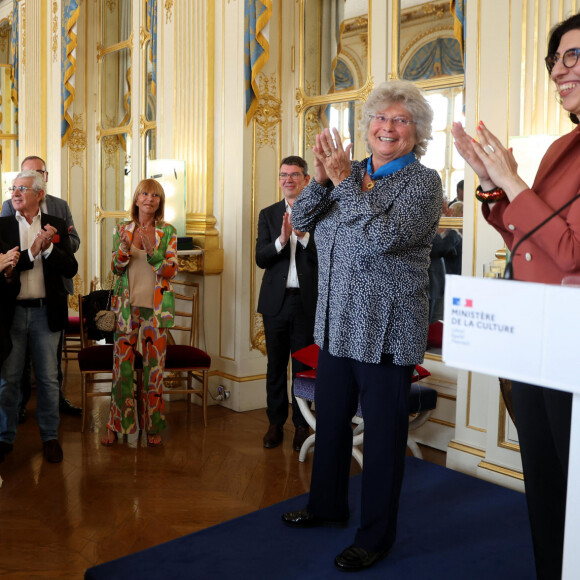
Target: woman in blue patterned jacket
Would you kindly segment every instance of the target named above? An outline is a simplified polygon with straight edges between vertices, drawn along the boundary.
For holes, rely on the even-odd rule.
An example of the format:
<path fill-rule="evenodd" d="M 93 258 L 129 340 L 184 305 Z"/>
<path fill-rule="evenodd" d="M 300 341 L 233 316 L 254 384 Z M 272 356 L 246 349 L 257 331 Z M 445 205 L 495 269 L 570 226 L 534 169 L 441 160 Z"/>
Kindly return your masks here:
<path fill-rule="evenodd" d="M 395 540 L 398 504 L 403 475 L 408 425 L 408 398 L 414 366 L 423 360 L 427 339 L 429 306 L 427 297 L 429 254 L 441 212 L 442 188 L 439 174 L 418 162 L 431 136 L 432 110 L 419 89 L 406 80 L 383 83 L 370 94 L 363 110 L 362 128 L 370 157 L 362 161 L 349 161 L 351 145 L 343 149 L 338 131 L 325 129 L 315 140 L 314 178 L 293 204 L 292 226 L 301 231 L 314 231 L 319 261 L 319 293 L 314 337 L 320 349 L 316 387 L 316 444 L 309 501 L 305 509 L 284 514 L 283 521 L 290 526 L 346 525 L 349 516 L 348 485 L 352 444 L 352 420 L 360 397 L 365 427 L 364 460 L 360 525 L 353 543 L 334 559 L 338 569 L 359 571 L 386 556 Z"/>

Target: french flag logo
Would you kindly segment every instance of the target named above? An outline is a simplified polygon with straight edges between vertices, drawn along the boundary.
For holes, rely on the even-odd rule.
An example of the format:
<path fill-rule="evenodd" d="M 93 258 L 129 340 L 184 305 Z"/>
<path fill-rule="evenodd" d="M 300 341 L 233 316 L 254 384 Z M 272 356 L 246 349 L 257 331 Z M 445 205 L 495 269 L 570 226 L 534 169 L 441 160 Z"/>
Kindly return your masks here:
<path fill-rule="evenodd" d="M 453 306 L 460 306 L 469 308 L 473 307 L 473 300 L 471 299 L 466 299 L 462 300 L 462 299 L 458 297 L 454 297 L 452 300 L 453 304 Z"/>

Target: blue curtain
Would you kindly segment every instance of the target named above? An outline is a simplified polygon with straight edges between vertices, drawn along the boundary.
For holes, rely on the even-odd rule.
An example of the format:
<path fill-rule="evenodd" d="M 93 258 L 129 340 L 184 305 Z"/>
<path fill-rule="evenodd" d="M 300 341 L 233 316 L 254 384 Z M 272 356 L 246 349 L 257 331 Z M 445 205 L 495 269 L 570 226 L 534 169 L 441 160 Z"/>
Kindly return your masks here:
<path fill-rule="evenodd" d="M 18 100 L 18 79 L 19 69 L 18 46 L 18 25 L 19 21 L 18 0 L 13 0 L 12 21 L 10 55 L 10 64 L 12 65 L 11 76 L 11 99 L 15 108 L 16 120 L 17 122 Z"/>
<path fill-rule="evenodd" d="M 248 125 L 257 107 L 259 95 L 256 79 L 260 71 L 265 65 L 269 58 L 269 44 L 263 33 L 272 15 L 272 5 L 271 0 L 245 0 L 244 43 L 245 94 L 245 103 L 246 121 Z"/>
<path fill-rule="evenodd" d="M 77 37 L 75 31 L 75 27 L 80 13 L 80 9 L 76 0 L 64 0 L 62 7 L 62 24 L 61 28 L 62 40 L 62 47 L 61 70 L 62 81 L 61 92 L 62 97 L 61 102 L 62 111 L 61 120 L 61 141 L 63 147 L 66 144 L 72 132 L 72 105 L 75 97 L 74 76 L 76 69 L 76 57 Z"/>
<path fill-rule="evenodd" d="M 466 30 L 465 23 L 465 9 L 467 0 L 450 0 L 450 8 L 454 18 L 454 34 L 460 45 L 463 63 L 465 64 L 465 34 Z"/>
<path fill-rule="evenodd" d="M 152 65 L 151 91 L 154 96 L 156 93 L 157 57 L 157 0 L 147 0 L 147 23 L 149 31 L 151 32 L 152 38 L 148 57 Z"/>
<path fill-rule="evenodd" d="M 410 60 L 403 71 L 402 78 L 413 81 L 417 80 L 434 78 L 435 77 L 462 74 L 464 73 L 463 60 L 459 43 L 455 38 L 440 38 L 426 44 L 415 53 Z"/>

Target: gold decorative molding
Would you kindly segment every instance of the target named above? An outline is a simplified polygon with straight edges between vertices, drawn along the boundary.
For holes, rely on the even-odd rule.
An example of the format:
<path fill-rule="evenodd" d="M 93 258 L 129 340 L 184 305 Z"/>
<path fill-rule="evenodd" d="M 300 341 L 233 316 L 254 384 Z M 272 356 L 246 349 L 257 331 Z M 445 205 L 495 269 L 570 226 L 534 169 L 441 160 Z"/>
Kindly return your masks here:
<path fill-rule="evenodd" d="M 326 95 L 321 95 L 314 97 L 308 97 L 300 86 L 296 92 L 296 97 L 297 103 L 295 109 L 298 115 L 308 107 L 318 105 L 328 105 L 335 103 L 360 99 L 366 101 L 374 86 L 374 81 L 372 76 L 367 79 L 364 86 L 357 90 L 353 91 L 347 91 L 334 93 Z"/>
<path fill-rule="evenodd" d="M 258 350 L 264 355 L 268 354 L 267 353 L 264 328 L 263 323 L 262 315 L 258 313 L 254 313 L 252 322 L 251 345 L 252 350 Z"/>
<path fill-rule="evenodd" d="M 470 454 L 478 457 L 485 458 L 485 451 L 481 449 L 461 443 L 456 442 L 455 440 L 451 440 L 448 445 L 449 448 L 454 449 L 461 452 Z"/>
<path fill-rule="evenodd" d="M 142 26 L 140 28 L 140 48 L 142 49 L 146 42 L 152 39 L 152 35 L 151 32 L 146 29 L 146 27 Z"/>
<path fill-rule="evenodd" d="M 419 47 L 418 45 L 422 39 L 435 34 L 437 38 L 441 38 L 442 34 L 436 34 L 442 32 L 447 32 L 450 38 L 454 38 L 454 30 L 452 26 L 442 26 L 428 29 L 417 35 L 409 41 L 405 49 L 401 51 L 399 58 L 400 61 L 403 62 L 406 55 L 411 49 L 417 50 Z"/>
<path fill-rule="evenodd" d="M 422 20 L 427 19 L 431 20 L 434 18 L 440 19 L 450 15 L 448 0 L 444 0 L 438 3 L 428 3 L 402 11 L 400 17 L 400 24 L 408 24 L 412 22 L 416 23 Z"/>
<path fill-rule="evenodd" d="M 259 90 L 259 98 L 257 107 L 254 116 L 257 126 L 256 144 L 259 148 L 265 146 L 273 147 L 277 144 L 276 131 L 281 122 L 282 114 L 281 100 L 276 96 L 277 90 L 277 86 L 275 74 L 268 76 L 260 74 L 258 78 Z"/>
<path fill-rule="evenodd" d="M 199 274 L 204 274 L 203 254 L 178 255 L 177 260 L 178 266 L 178 270 L 180 273 Z"/>
<path fill-rule="evenodd" d="M 115 167 L 115 162 L 117 157 L 117 153 L 120 146 L 119 138 L 115 135 L 110 135 L 102 138 L 102 148 L 105 155 L 104 169 Z"/>
<path fill-rule="evenodd" d="M 52 57 L 52 62 L 57 62 L 58 54 L 58 44 L 59 30 L 58 7 L 58 2 L 55 0 L 52 4 L 52 20 L 51 24 L 52 28 L 52 37 L 51 41 Z"/>
<path fill-rule="evenodd" d="M 478 464 L 478 468 L 485 469 L 503 475 L 523 481 L 524 479 L 523 473 L 518 471 L 501 466 L 492 463 L 488 461 L 483 461 Z"/>
<path fill-rule="evenodd" d="M 8 51 L 8 46 L 9 40 L 11 36 L 11 25 L 8 19 L 5 19 L 0 22 L 0 52 L 4 53 Z"/>
<path fill-rule="evenodd" d="M 172 22 L 172 18 L 173 0 L 165 0 L 165 4 L 164 5 L 166 12 L 166 23 Z"/>
<path fill-rule="evenodd" d="M 84 284 L 81 276 L 77 273 L 73 279 L 73 294 L 69 296 L 68 301 L 68 307 L 73 310 L 77 312 L 79 311 L 79 303 L 78 298 L 79 294 L 84 294 Z"/>
<path fill-rule="evenodd" d="M 84 126 L 83 114 L 73 114 L 73 128 L 69 139 L 67 145 L 71 154 L 71 166 L 83 166 L 83 155 L 87 148 L 87 135 Z"/>
<path fill-rule="evenodd" d="M 141 137 L 148 131 L 152 129 L 156 129 L 156 122 L 154 121 L 148 121 L 145 115 L 141 113 L 139 121 L 139 133 Z"/>

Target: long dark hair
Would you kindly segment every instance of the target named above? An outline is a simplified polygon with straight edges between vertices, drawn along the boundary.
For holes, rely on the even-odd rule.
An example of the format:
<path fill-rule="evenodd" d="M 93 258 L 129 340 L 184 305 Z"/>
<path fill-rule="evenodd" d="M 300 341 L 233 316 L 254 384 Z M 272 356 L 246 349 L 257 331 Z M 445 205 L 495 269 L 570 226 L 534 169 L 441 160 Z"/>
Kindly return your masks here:
<path fill-rule="evenodd" d="M 580 30 L 580 13 L 570 17 L 562 22 L 553 27 L 550 33 L 547 50 L 548 57 L 556 53 L 562 37 L 566 33 L 573 30 Z M 573 113 L 569 113 L 570 118 L 573 123 L 579 124 L 579 120 L 577 115 Z"/>

